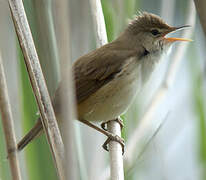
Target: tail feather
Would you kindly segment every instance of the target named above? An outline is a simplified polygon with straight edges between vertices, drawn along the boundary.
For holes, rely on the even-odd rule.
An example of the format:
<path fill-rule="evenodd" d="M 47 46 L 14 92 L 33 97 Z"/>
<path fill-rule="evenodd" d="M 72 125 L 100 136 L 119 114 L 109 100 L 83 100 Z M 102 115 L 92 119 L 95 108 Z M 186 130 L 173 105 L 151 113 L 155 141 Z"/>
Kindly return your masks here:
<path fill-rule="evenodd" d="M 40 135 L 43 129 L 43 127 L 40 119 L 38 119 L 38 120 L 34 127 L 21 139 L 17 146 L 18 151 L 20 151 L 29 143 L 38 136 Z"/>

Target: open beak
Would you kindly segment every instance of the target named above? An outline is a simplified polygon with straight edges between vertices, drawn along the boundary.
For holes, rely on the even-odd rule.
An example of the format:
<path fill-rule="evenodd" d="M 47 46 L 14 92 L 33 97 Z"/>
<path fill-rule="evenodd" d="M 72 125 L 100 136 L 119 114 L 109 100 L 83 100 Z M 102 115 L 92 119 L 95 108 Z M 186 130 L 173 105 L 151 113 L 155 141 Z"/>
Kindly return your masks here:
<path fill-rule="evenodd" d="M 181 41 L 185 41 L 189 42 L 194 41 L 192 39 L 182 38 L 165 38 L 166 40 L 170 42 Z"/>
<path fill-rule="evenodd" d="M 164 37 L 167 41 L 171 42 L 180 41 L 189 41 L 189 42 L 193 40 L 190 39 L 182 38 L 178 38 L 168 37 L 170 38 Z M 164 36 L 169 33 L 178 31 L 179 30 L 180 30 L 190 27 L 189 25 L 184 25 L 186 26 L 175 27 L 171 27 L 171 28 L 167 33 L 166 32 Z"/>

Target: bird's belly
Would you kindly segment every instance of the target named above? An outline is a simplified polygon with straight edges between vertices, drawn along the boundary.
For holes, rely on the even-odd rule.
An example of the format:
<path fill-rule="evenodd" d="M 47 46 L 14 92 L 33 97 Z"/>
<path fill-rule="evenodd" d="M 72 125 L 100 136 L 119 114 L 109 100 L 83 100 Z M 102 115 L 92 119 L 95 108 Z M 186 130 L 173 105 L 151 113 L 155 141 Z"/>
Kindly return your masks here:
<path fill-rule="evenodd" d="M 132 69 L 128 68 L 128 70 L 126 71 L 118 77 L 114 78 L 113 80 L 101 88 L 95 93 L 91 96 L 85 101 L 78 105 L 78 113 L 79 117 L 89 121 L 105 121 L 110 120 L 116 118 L 122 114 L 127 110 L 129 106 L 132 102 L 141 86 L 140 82 L 138 78 L 139 77 L 138 72 L 139 72 L 137 68 L 132 67 Z"/>

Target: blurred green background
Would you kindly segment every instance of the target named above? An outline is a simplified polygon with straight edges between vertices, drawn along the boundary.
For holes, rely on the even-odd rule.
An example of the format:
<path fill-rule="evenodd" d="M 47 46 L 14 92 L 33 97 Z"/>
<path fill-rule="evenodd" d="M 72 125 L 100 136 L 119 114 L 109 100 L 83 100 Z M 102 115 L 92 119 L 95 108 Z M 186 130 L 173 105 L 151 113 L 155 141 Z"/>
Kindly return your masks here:
<path fill-rule="evenodd" d="M 154 118 L 163 118 L 168 111 L 170 114 L 166 122 L 133 167 L 131 171 L 125 170 L 125 180 L 135 180 L 139 179 L 144 180 L 154 179 L 181 180 L 185 179 L 198 180 L 206 180 L 206 135 L 205 114 L 206 110 L 205 103 L 206 98 L 205 71 L 206 67 L 205 58 L 206 57 L 205 50 L 206 46 L 205 42 L 205 38 L 197 17 L 196 27 L 193 37 L 194 41 L 188 45 L 187 49 L 177 73 L 174 85 L 169 91 L 165 100 L 159 109 Z M 21 52 L 12 23 L 7 3 L 1 0 L 0 22 L 1 26 L 0 37 L 0 45 L 6 73 L 12 110 L 14 118 L 17 138 L 19 140 L 25 133 L 29 131 L 39 116 L 35 100 L 32 91 L 26 69 Z M 53 96 L 59 80 L 58 45 L 58 34 L 55 34 L 58 24 L 56 20 L 58 4 L 58 1 L 46 0 L 26 0 L 24 3 L 26 12 L 42 67 L 51 97 Z M 130 19 L 140 11 L 148 11 L 159 15 L 167 22 L 172 25 L 183 25 L 189 15 L 188 6 L 193 5 L 190 0 L 159 0 L 155 1 L 145 0 L 101 0 L 109 42 L 116 38 L 120 32 L 124 29 Z M 109 162 L 108 154 L 102 150 L 101 146 L 104 141 L 105 137 L 76 121 L 75 126 L 78 163 L 78 178 L 83 180 L 100 179 L 105 179 L 103 175 Z M 82 55 L 96 48 L 91 11 L 89 0 L 70 0 L 70 9 L 72 53 L 72 60 L 76 59 Z M 46 180 L 44 179 L 56 180 L 57 177 L 50 152 L 44 135 L 30 144 L 24 151 L 20 153 L 21 165 L 21 169 L 24 179 L 35 180 Z M 151 98 L 161 81 L 167 68 L 169 58 L 164 57 L 164 64 L 158 68 L 159 70 L 145 88 L 145 92 L 140 95 L 125 115 L 122 116 L 125 123 L 125 127 L 123 131 L 123 136 L 127 141 L 137 125 Z M 11 179 L 6 155 L 4 138 L 1 123 L 0 126 L 0 179 L 5 180 Z M 169 55 L 176 53 L 174 48 Z"/>

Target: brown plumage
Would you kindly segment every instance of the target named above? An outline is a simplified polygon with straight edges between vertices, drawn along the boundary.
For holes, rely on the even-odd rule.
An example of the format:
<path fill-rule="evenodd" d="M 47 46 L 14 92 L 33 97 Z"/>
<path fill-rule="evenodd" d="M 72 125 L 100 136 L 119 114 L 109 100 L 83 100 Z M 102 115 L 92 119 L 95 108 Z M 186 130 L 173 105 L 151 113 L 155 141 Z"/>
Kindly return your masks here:
<path fill-rule="evenodd" d="M 77 104 L 79 104 L 87 99 L 90 95 L 94 93 L 103 86 L 112 80 L 115 76 L 117 74 L 122 70 L 122 66 L 125 59 L 134 56 L 138 54 L 135 50 L 129 49 L 126 47 L 121 49 L 121 50 L 113 48 L 113 44 L 118 42 L 112 42 L 101 47 L 83 56 L 76 60 L 72 67 L 74 74 L 76 94 L 76 98 Z M 29 142 L 39 135 L 43 128 L 40 119 L 38 119 L 36 124 L 30 131 L 18 144 L 18 150 L 22 150 Z M 57 115 L 60 111 L 60 92 L 61 84 L 65 81 L 62 81 L 59 86 L 55 94 L 53 101 L 52 101 L 55 113 Z M 116 63 L 117 60 L 120 63 Z M 110 60 L 113 59 L 113 61 Z"/>
<path fill-rule="evenodd" d="M 136 34 L 138 30 L 139 31 L 150 31 L 152 27 L 153 28 L 168 29 L 172 28 L 167 24 L 158 16 L 150 13 L 144 12 L 142 13 L 140 13 L 140 15 L 135 17 L 135 19 L 130 22 L 127 29 L 131 31 Z"/>
<path fill-rule="evenodd" d="M 81 57 L 74 63 L 72 68 L 74 75 L 76 95 L 78 116 L 79 120 L 83 119 L 89 121 L 105 121 L 113 119 L 124 113 L 132 102 L 137 93 L 145 83 L 150 76 L 155 66 L 159 61 L 161 54 L 175 41 L 179 41 L 183 39 L 171 38 L 166 38 L 163 36 L 179 28 L 172 27 L 166 24 L 162 19 L 155 15 L 147 13 L 142 13 L 141 15 L 136 17 L 128 26 L 125 30 L 116 40 L 97 49 Z M 39 119 L 34 127 L 18 144 L 18 150 L 22 149 L 32 140 L 39 135 L 43 128 Z M 56 92 L 53 101 L 54 110 L 59 122 L 61 112 L 60 103 L 60 97 L 61 83 L 65 83 L 66 79 L 63 79 Z"/>

